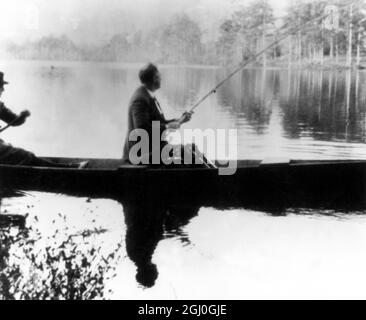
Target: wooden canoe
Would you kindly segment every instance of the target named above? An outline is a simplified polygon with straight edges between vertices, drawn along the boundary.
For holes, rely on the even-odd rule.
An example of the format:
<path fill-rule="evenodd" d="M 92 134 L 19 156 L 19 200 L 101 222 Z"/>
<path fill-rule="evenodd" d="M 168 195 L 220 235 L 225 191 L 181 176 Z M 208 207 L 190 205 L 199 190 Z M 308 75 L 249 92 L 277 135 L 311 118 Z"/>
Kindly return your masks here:
<path fill-rule="evenodd" d="M 122 197 L 133 197 L 137 199 L 156 198 L 161 197 L 170 201 L 196 201 L 209 205 L 213 202 L 217 204 L 222 203 L 229 205 L 246 204 L 254 206 L 259 205 L 313 206 L 332 207 L 366 208 L 366 160 L 297 160 L 274 162 L 255 160 L 238 160 L 237 165 L 237 172 L 233 175 L 225 176 L 219 175 L 217 169 L 180 167 L 170 168 L 124 165 L 120 160 L 112 159 L 90 159 L 46 158 L 59 163 L 68 163 L 89 160 L 89 166 L 85 169 L 78 169 L 0 165 L 0 187 L 29 191 L 39 191 L 63 193 L 78 196 L 105 197 L 114 199 Z"/>

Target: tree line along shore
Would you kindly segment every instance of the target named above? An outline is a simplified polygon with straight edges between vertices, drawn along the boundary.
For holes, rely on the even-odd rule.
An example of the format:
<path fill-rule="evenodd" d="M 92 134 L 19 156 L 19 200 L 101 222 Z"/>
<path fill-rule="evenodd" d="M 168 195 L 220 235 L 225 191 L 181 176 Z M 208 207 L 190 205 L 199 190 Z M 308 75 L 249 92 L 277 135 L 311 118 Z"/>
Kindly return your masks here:
<path fill-rule="evenodd" d="M 366 6 L 362 1 L 349 6 L 349 1 L 316 0 L 310 1 L 303 0 L 291 1 L 282 17 L 275 17 L 273 8 L 267 0 L 256 0 L 237 9 L 228 17 L 221 21 L 217 29 L 209 31 L 216 37 L 207 37 L 207 31 L 187 13 L 182 13 L 173 17 L 170 22 L 147 31 L 137 30 L 126 34 L 123 30 L 101 44 L 77 44 L 67 35 L 50 35 L 37 40 L 20 43 L 8 42 L 2 46 L 0 57 L 9 59 L 42 60 L 92 61 L 137 62 L 148 60 L 163 64 L 196 64 L 229 66 L 241 63 L 287 33 L 291 35 L 258 58 L 253 65 L 284 68 L 293 67 L 340 69 L 356 67 L 362 69 L 366 51 L 365 41 L 366 31 Z M 293 30 L 311 20 L 315 21 L 307 25 L 300 31 L 292 34 Z M 326 19 L 314 20 L 329 13 Z"/>

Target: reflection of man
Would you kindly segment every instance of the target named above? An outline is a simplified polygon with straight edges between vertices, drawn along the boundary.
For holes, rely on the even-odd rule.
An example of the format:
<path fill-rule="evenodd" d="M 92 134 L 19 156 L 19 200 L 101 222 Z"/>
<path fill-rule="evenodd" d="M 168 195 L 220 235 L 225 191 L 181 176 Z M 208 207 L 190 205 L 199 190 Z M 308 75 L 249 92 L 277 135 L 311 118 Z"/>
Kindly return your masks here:
<path fill-rule="evenodd" d="M 126 227 L 126 248 L 128 256 L 135 264 L 137 268 L 136 281 L 145 287 L 153 287 L 158 276 L 157 266 L 152 261 L 153 254 L 159 241 L 163 239 L 163 224 L 166 211 L 160 203 L 151 204 L 149 201 L 136 202 L 123 200 L 123 204 Z"/>
<path fill-rule="evenodd" d="M 197 216 L 199 209 L 198 205 L 184 204 L 174 205 L 166 203 L 164 198 L 153 196 L 148 194 L 143 201 L 127 199 L 120 200 L 123 206 L 126 226 L 126 250 L 129 257 L 135 264 L 137 268 L 136 277 L 137 282 L 143 286 L 149 288 L 153 287 L 158 277 L 158 271 L 157 267 L 153 262 L 153 254 L 158 244 L 164 237 L 164 230 L 168 231 L 172 235 L 177 235 L 182 242 L 190 241 L 182 238 L 180 229 L 187 224 L 193 217 Z"/>
<path fill-rule="evenodd" d="M 179 129 L 181 124 L 187 122 L 191 119 L 191 113 L 184 113 L 180 119 L 166 120 L 159 104 L 155 97 L 155 92 L 160 88 L 161 82 L 161 77 L 158 68 L 153 64 L 150 63 L 142 68 L 139 73 L 139 77 L 142 84 L 134 93 L 130 101 L 128 116 L 128 130 L 123 153 L 123 159 L 128 162 L 130 162 L 130 151 L 132 147 L 136 142 L 130 140 L 130 133 L 139 128 L 145 130 L 148 134 L 150 142 L 149 149 L 149 158 L 151 159 L 152 149 L 158 147 L 160 151 L 167 142 L 161 142 L 160 146 L 152 146 L 152 121 L 160 121 L 160 137 L 163 132 L 168 129 L 175 130 Z"/>

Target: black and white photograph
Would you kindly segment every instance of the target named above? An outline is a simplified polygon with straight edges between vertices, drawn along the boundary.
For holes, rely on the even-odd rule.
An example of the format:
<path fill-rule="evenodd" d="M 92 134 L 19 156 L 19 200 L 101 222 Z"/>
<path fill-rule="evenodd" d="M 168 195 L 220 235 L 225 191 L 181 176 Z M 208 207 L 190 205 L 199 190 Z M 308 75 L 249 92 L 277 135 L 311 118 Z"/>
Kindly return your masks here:
<path fill-rule="evenodd" d="M 177 319 L 183 315 L 223 317 L 230 311 L 223 301 L 266 300 L 365 300 L 366 294 L 366 0 L 0 0 L 0 300 L 134 300 L 142 303 L 134 313 L 144 319 L 154 316 Z M 146 301 L 219 301 L 223 303 L 186 305 L 179 309 L 153 306 Z"/>

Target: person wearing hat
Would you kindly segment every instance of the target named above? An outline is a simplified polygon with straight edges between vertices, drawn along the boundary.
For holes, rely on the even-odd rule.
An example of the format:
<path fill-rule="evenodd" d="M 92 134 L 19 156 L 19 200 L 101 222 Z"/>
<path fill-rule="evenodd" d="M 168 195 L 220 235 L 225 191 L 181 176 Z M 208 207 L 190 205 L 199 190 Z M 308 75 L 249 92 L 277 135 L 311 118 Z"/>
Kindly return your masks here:
<path fill-rule="evenodd" d="M 18 116 L 5 107 L 4 103 L 0 101 L 0 119 L 13 126 L 19 126 L 23 124 L 28 116 L 30 116 L 30 112 L 27 110 L 22 111 L 19 116 Z M 4 85 L 10 84 L 8 82 L 4 80 L 4 73 L 0 71 L 0 98 L 5 89 Z"/>
<path fill-rule="evenodd" d="M 72 167 L 83 168 L 87 166 L 87 162 L 83 162 L 79 164 L 58 164 L 38 157 L 33 153 L 23 149 L 14 147 L 0 139 L 0 164 L 5 164 L 18 165 L 52 167 L 65 167 L 69 168 Z M 25 123 L 26 119 L 30 116 L 30 112 L 27 110 L 22 111 L 19 115 L 16 114 L 6 107 L 4 103 L 0 100 L 0 120 L 4 121 L 9 126 L 19 126 Z M 4 80 L 4 73 L 0 71 L 0 99 L 5 89 L 4 86 L 10 84 Z"/>

